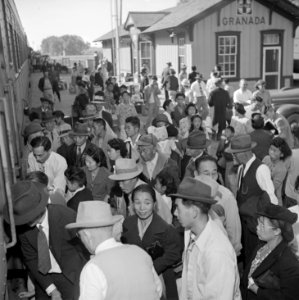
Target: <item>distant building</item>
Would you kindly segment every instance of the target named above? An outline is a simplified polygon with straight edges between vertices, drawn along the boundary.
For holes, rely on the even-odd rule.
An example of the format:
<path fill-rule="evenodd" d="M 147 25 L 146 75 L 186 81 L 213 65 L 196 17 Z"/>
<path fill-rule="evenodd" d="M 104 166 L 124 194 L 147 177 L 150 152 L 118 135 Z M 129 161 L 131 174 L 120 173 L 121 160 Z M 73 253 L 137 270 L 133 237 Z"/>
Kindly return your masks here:
<path fill-rule="evenodd" d="M 245 78 L 252 83 L 261 78 L 265 79 L 270 90 L 292 85 L 293 73 L 294 41 L 296 28 L 299 24 L 299 8 L 287 0 L 279 0 L 275 1 L 267 0 L 191 0 L 175 7 L 157 12 L 129 12 L 126 21 L 120 29 L 120 50 L 121 72 L 139 73 L 144 63 L 151 73 L 160 75 L 167 62 L 172 62 L 173 67 L 179 72 L 182 64 L 186 64 L 189 72 L 192 65 L 196 65 L 198 70 L 207 79 L 214 65 L 221 65 L 223 76 L 230 78 L 230 82 L 236 82 L 241 78 Z M 112 48 L 113 30 L 95 40 L 103 42 L 103 56 L 112 59 Z"/>

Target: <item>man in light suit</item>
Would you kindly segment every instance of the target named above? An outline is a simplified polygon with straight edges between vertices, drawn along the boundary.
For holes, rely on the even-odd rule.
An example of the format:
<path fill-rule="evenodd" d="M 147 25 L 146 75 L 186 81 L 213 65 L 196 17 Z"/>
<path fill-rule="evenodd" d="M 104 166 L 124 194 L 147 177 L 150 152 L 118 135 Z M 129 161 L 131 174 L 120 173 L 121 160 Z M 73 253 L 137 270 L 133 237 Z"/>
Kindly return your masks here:
<path fill-rule="evenodd" d="M 82 245 L 78 239 L 65 230 L 65 225 L 75 220 L 76 214 L 72 209 L 59 205 L 48 205 L 49 196 L 41 184 L 29 181 L 20 181 L 13 186 L 12 193 L 14 219 L 17 226 L 18 237 L 25 265 L 29 271 L 30 275 L 35 287 L 35 300 L 51 299 L 60 300 L 73 300 L 78 299 L 79 289 L 79 275 L 85 262 Z M 7 204 L 4 208 L 4 218 L 6 222 L 10 222 L 9 214 Z"/>
<path fill-rule="evenodd" d="M 112 216 L 110 205 L 102 201 L 86 201 L 79 204 L 78 213 L 76 222 L 67 225 L 66 229 L 76 229 L 82 241 L 91 254 L 95 255 L 84 267 L 80 276 L 80 300 L 105 299 L 114 300 L 140 300 L 138 299 L 151 300 L 160 299 L 162 291 L 161 283 L 154 269 L 152 260 L 148 254 L 140 248 L 134 245 L 124 245 L 116 241 L 113 236 L 113 225 L 121 221 L 123 216 L 118 215 Z"/>

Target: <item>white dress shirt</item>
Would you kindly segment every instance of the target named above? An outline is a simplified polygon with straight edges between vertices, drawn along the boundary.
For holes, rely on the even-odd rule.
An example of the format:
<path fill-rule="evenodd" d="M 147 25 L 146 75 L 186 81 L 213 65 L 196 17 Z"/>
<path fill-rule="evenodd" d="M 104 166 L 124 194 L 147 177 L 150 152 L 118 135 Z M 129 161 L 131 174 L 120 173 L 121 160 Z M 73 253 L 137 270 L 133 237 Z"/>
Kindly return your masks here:
<path fill-rule="evenodd" d="M 197 97 L 201 97 L 206 96 L 204 97 L 208 98 L 208 94 L 205 83 L 202 81 L 199 83 L 196 79 L 191 85 L 191 90 L 195 99 Z"/>
<path fill-rule="evenodd" d="M 148 161 L 146 162 L 146 166 L 148 171 L 149 177 L 149 179 L 152 179 L 153 173 L 157 163 L 158 157 L 158 153 L 156 153 L 154 157 L 151 161 Z"/>
<path fill-rule="evenodd" d="M 48 187 L 49 190 L 55 190 L 59 189 L 64 195 L 66 185 L 66 181 L 64 173 L 67 168 L 67 163 L 65 158 L 55 152 L 51 152 L 49 158 L 42 164 L 37 161 L 32 152 L 29 154 L 28 158 L 29 172 L 38 171 L 43 171 L 47 175 L 49 180 Z"/>
<path fill-rule="evenodd" d="M 235 252 L 231 244 L 226 236 L 215 222 L 209 218 L 204 229 L 194 243 L 189 246 L 191 230 L 185 231 L 185 244 L 186 246 L 183 258 L 183 264 L 182 287 L 180 299 L 189 300 L 209 299 L 218 300 L 241 300 L 241 296 L 239 288 L 239 276 Z"/>
<path fill-rule="evenodd" d="M 88 262 L 84 267 L 81 273 L 80 278 L 80 295 L 79 300 L 102 300 L 106 299 L 107 292 L 108 288 L 108 283 L 104 273 L 97 265 L 92 262 Z M 118 242 L 113 238 L 111 238 L 98 245 L 95 251 L 95 255 L 103 251 L 117 247 L 122 246 L 122 244 Z M 161 295 L 162 289 L 160 281 L 154 269 L 152 269 L 157 287 L 158 294 Z"/>
<path fill-rule="evenodd" d="M 249 105 L 252 98 L 252 93 L 251 91 L 247 89 L 243 92 L 241 88 L 237 90 L 236 90 L 233 95 L 233 99 L 234 103 L 239 103 L 245 105 Z"/>
<path fill-rule="evenodd" d="M 271 179 L 271 172 L 268 166 L 264 164 L 262 164 L 257 168 L 256 175 L 256 179 L 259 186 L 262 190 L 267 192 L 269 196 L 272 203 L 278 205 L 278 200 L 275 194 L 275 191 L 273 183 Z M 243 177 L 245 176 L 248 170 L 253 162 L 256 158 L 257 157 L 253 154 L 252 158 L 246 163 L 244 170 Z M 239 170 L 240 172 L 240 167 Z"/>
<path fill-rule="evenodd" d="M 48 211 L 46 208 L 46 212 L 43 219 L 41 223 L 36 225 L 36 226 L 40 231 L 39 227 L 41 224 L 42 228 L 42 229 L 45 234 L 48 244 L 49 246 L 49 228 L 48 215 Z M 59 265 L 53 255 L 49 247 L 49 252 L 51 265 L 51 269 L 47 272 L 50 273 L 62 273 L 61 269 Z M 46 288 L 46 292 L 49 296 L 51 292 L 56 289 L 56 285 L 52 284 Z"/>

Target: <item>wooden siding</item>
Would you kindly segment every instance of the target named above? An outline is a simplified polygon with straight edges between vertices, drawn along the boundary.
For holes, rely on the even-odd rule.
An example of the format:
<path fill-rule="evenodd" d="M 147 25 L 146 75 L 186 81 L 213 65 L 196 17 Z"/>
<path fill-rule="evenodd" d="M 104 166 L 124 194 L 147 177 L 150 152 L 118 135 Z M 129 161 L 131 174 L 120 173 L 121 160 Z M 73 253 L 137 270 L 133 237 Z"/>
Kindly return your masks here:
<path fill-rule="evenodd" d="M 166 31 L 161 31 L 163 32 L 157 32 L 155 35 L 155 62 L 156 66 L 155 68 L 157 76 L 161 76 L 163 70 L 166 66 L 166 62 L 171 62 L 177 73 L 178 69 L 177 70 L 178 63 L 178 51 L 177 38 L 174 38 L 174 41 L 172 45 L 169 35 L 170 34 Z"/>
<path fill-rule="evenodd" d="M 112 61 L 112 49 L 110 48 L 103 48 L 103 58 L 107 58 L 111 63 Z"/>
<path fill-rule="evenodd" d="M 131 53 L 130 46 L 125 46 L 127 47 L 120 47 L 120 72 L 123 73 L 131 73 Z"/>
<path fill-rule="evenodd" d="M 283 30 L 282 65 L 283 63 L 282 76 L 288 76 L 292 74 L 293 62 L 293 37 L 292 33 L 293 27 L 292 22 L 277 13 L 273 12 L 272 17 L 272 24 L 269 26 L 269 19 L 270 9 L 253 0 L 253 18 L 258 17 L 259 19 L 264 18 L 266 24 L 236 25 L 224 25 L 225 21 L 223 18 L 236 17 L 236 1 L 234 1 L 222 9 L 218 17 L 217 11 L 200 21 L 194 24 L 194 41 L 192 47 L 192 60 L 194 65 L 197 65 L 199 71 L 208 79 L 211 70 L 216 63 L 216 32 L 236 31 L 240 31 L 240 77 L 251 78 L 258 78 L 262 76 L 261 71 L 262 58 L 261 55 L 261 31 L 268 30 Z"/>

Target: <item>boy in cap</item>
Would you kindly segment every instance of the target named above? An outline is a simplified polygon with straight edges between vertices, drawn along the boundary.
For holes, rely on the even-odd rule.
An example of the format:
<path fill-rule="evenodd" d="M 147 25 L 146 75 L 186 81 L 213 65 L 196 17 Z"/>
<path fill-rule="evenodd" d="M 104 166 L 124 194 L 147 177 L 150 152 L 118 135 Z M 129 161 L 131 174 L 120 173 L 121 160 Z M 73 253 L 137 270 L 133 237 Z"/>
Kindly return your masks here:
<path fill-rule="evenodd" d="M 162 290 L 161 283 L 154 269 L 152 261 L 149 255 L 139 247 L 132 245 L 124 245 L 116 241 L 113 237 L 113 225 L 120 221 L 122 217 L 118 215 L 112 216 L 110 205 L 101 201 L 86 201 L 79 204 L 76 223 L 67 224 L 66 229 L 76 229 L 82 241 L 90 253 L 95 256 L 84 266 L 80 276 L 80 300 L 102 299 L 145 300 L 156 300 L 160 299 Z"/>
<path fill-rule="evenodd" d="M 208 177 L 198 180 L 188 177 L 183 180 L 179 186 L 177 193 L 170 196 L 175 197 L 176 209 L 175 214 L 181 224 L 185 229 L 185 251 L 183 257 L 182 289 L 180 299 L 188 299 L 193 300 L 202 299 L 241 300 L 239 288 L 239 277 L 236 257 L 235 252 L 227 237 L 216 223 L 210 217 L 208 213 L 212 205 L 217 202 L 215 199 L 218 191 L 216 182 Z"/>
<path fill-rule="evenodd" d="M 21 226 L 22 230 L 17 231 L 24 262 L 29 271 L 35 287 L 35 299 L 77 299 L 79 294 L 79 276 L 85 261 L 82 250 L 79 250 L 81 242 L 65 230 L 65 225 L 75 221 L 76 213 L 67 207 L 60 205 L 48 204 L 49 196 L 46 192 L 44 186 L 40 183 L 28 181 L 20 181 L 12 186 L 12 194 L 14 221 L 17 226 Z M 5 204 L 3 217 L 6 222 L 10 222 L 8 206 Z"/>

